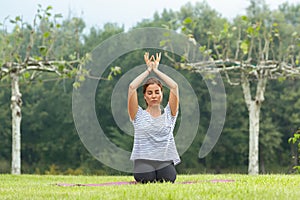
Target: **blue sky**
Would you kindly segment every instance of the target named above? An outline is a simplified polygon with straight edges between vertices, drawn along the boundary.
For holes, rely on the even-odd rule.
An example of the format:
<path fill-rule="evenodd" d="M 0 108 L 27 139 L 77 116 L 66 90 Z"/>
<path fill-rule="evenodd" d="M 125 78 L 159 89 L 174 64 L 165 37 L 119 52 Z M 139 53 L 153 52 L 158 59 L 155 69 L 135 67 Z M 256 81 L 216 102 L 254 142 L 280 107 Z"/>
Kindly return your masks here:
<path fill-rule="evenodd" d="M 25 1 L 17 0 L 1 0 L 0 13 L 0 19 L 2 22 L 4 18 L 8 16 L 13 17 L 18 16 L 22 16 L 25 21 L 31 22 L 33 17 L 36 12 L 38 3 L 45 7 L 49 5 L 53 6 L 54 12 L 63 14 L 64 18 L 69 15 L 83 18 L 88 27 L 94 26 L 101 27 L 107 22 L 114 22 L 125 26 L 125 30 L 133 26 L 138 22 L 145 18 L 152 18 L 155 11 L 161 12 L 165 8 L 174 10 L 179 10 L 181 6 L 189 2 L 194 3 L 198 0 L 150 0 L 146 1 L 138 0 L 66 0 L 23 0 Z M 208 4 L 224 16 L 230 19 L 238 14 L 243 14 L 246 8 L 249 4 L 249 0 L 207 0 Z M 284 2 L 295 3 L 300 3 L 300 0 L 266 0 L 267 4 L 273 9 L 278 7 L 278 5 Z"/>

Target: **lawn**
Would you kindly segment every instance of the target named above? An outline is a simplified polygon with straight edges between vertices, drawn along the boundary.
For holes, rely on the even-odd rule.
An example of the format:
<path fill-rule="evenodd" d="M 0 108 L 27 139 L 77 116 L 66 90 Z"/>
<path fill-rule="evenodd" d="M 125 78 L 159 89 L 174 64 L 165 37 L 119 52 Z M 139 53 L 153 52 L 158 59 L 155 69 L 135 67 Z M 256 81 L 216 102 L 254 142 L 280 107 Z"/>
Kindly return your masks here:
<path fill-rule="evenodd" d="M 155 200 L 160 199 L 228 199 L 236 199 L 240 200 L 251 199 L 268 199 L 272 200 L 276 199 L 293 200 L 300 199 L 300 175 L 262 175 L 254 176 L 235 174 L 212 175 L 208 174 L 202 175 L 178 175 L 176 184 L 167 183 L 143 184 L 112 185 L 102 186 L 58 186 L 57 184 L 63 183 L 74 184 L 97 184 L 113 182 L 128 182 L 133 181 L 133 177 L 129 176 L 65 176 L 43 175 L 14 175 L 2 174 L 0 177 L 0 199 L 97 199 L 151 199 Z M 190 182 L 195 181 L 194 183 L 187 184 L 183 182 Z"/>

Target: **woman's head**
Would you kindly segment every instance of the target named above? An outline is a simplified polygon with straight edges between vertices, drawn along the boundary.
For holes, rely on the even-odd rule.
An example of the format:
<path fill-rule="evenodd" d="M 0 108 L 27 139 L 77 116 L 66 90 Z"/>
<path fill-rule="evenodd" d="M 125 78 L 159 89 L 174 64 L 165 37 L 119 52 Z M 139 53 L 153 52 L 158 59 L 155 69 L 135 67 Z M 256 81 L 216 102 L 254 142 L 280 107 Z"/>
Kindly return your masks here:
<path fill-rule="evenodd" d="M 161 82 L 157 79 L 152 77 L 147 80 L 143 86 L 143 90 L 144 98 L 148 107 L 148 105 L 153 105 L 160 104 L 163 98 L 163 88 Z"/>

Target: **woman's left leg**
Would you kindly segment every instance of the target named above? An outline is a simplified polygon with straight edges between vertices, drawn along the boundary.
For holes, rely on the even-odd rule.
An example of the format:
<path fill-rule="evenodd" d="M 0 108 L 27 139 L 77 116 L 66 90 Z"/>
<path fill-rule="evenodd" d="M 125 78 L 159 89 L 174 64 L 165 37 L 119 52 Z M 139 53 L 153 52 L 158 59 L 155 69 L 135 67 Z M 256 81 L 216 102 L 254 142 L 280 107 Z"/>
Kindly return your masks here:
<path fill-rule="evenodd" d="M 158 182 L 162 182 L 167 181 L 165 182 L 170 182 L 174 183 L 176 179 L 176 175 L 177 173 L 175 167 L 173 163 L 172 163 L 168 165 L 157 169 L 156 173 L 156 177 Z"/>

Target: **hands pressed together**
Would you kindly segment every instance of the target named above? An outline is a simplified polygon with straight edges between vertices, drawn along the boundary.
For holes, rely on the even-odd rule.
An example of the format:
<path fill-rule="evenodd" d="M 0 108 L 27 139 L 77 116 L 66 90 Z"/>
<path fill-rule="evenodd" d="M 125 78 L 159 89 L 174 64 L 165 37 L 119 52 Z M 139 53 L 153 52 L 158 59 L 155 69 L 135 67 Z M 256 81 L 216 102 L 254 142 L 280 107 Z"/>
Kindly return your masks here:
<path fill-rule="evenodd" d="M 156 57 L 155 58 L 153 54 L 149 59 L 149 52 L 146 52 L 144 55 L 144 59 L 147 66 L 148 67 L 147 69 L 150 73 L 153 70 L 157 70 L 158 68 L 159 63 L 161 59 L 161 53 L 156 53 Z"/>

